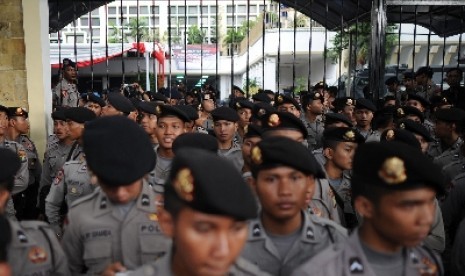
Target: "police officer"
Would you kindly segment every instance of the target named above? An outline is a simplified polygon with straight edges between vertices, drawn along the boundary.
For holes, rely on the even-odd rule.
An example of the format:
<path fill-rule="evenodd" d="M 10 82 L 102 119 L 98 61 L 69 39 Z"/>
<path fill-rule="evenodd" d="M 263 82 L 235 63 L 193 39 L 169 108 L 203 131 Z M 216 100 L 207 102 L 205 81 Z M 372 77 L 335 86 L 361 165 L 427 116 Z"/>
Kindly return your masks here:
<path fill-rule="evenodd" d="M 407 94 L 406 99 L 406 103 L 404 104 L 408 107 L 413 107 L 417 109 L 421 112 L 423 118 L 422 120 L 422 124 L 427 128 L 430 133 L 430 135 L 434 137 L 435 134 L 434 129 L 434 123 L 428 119 L 426 115 L 427 115 L 428 107 L 431 105 L 429 101 L 425 98 L 417 94 Z"/>
<path fill-rule="evenodd" d="M 317 92 L 318 93 L 311 93 L 303 96 L 302 100 L 302 104 L 304 111 L 304 115 L 302 119 L 307 129 L 309 135 L 307 139 L 308 143 L 310 149 L 315 150 L 322 146 L 321 141 L 324 129 L 324 124 L 322 121 L 321 115 L 323 114 L 323 105 L 324 99 L 323 95 Z"/>
<path fill-rule="evenodd" d="M 349 172 L 352 168 L 353 158 L 358 145 L 364 143 L 365 139 L 357 131 L 350 128 L 342 127 L 326 129 L 323 135 L 323 154 L 326 160 L 323 167 L 326 177 L 321 179 L 317 179 L 314 194 L 319 195 L 313 197 L 312 203 L 316 202 L 321 198 L 323 198 L 322 193 L 335 193 L 336 203 L 338 207 L 341 224 L 347 228 L 352 229 L 357 226 L 357 221 L 355 213 L 352 206 L 351 191 L 351 177 Z M 323 202 L 320 204 L 327 208 L 317 211 L 318 205 L 311 209 L 314 211 L 327 212 L 328 209 Z M 328 217 L 326 214 L 322 217 Z"/>
<path fill-rule="evenodd" d="M 199 106 L 199 119 L 196 123 L 197 127 L 200 128 L 200 131 L 209 131 L 213 129 L 213 122 L 210 113 L 215 109 L 216 105 L 216 97 L 215 93 L 210 91 L 207 91 L 201 95 L 201 102 Z"/>
<path fill-rule="evenodd" d="M 71 139 L 76 141 L 74 145 L 75 150 L 70 150 L 65 163 L 61 169 L 57 173 L 51 186 L 49 194 L 46 198 L 45 209 L 47 218 L 57 235 L 61 238 L 61 233 L 62 215 L 60 211 L 65 201 L 67 207 L 71 206 L 71 203 L 77 199 L 91 193 L 95 189 L 95 185 L 91 183 L 91 176 L 87 166 L 86 157 L 82 147 L 82 137 L 84 130 L 84 124 L 96 118 L 95 113 L 88 109 L 83 107 L 68 108 L 64 111 Z M 81 150 L 76 150 L 78 148 Z"/>
<path fill-rule="evenodd" d="M 370 100 L 366 99 L 358 99 L 356 102 L 354 111 L 356 123 L 356 128 L 365 139 L 368 140 L 369 136 L 373 135 L 373 130 L 371 124 L 374 116 L 374 112 L 377 110 L 375 105 Z"/>
<path fill-rule="evenodd" d="M 60 81 L 56 86 L 53 91 L 55 100 L 57 106 L 62 106 L 77 107 L 79 100 L 79 94 L 77 86 L 77 79 L 76 64 L 68 58 L 64 58 L 62 66 L 62 77 Z"/>
<path fill-rule="evenodd" d="M 251 170 L 251 150 L 256 144 L 262 140 L 261 136 L 262 136 L 263 131 L 261 127 L 256 125 L 249 125 L 246 130 L 243 143 L 241 147 L 242 151 L 243 161 L 244 159 L 244 165 L 242 169 L 242 175 L 245 181 L 250 185 L 252 185 L 252 179 L 253 181 Z"/>
<path fill-rule="evenodd" d="M 83 135 L 83 143 L 89 169 L 94 174 L 99 187 L 93 193 L 74 202 L 69 211 L 62 242 L 64 250 L 69 261 L 69 266 L 72 273 L 77 274 L 84 272 L 90 275 L 105 273 L 117 272 L 125 269 L 132 270 L 144 263 L 162 256 L 168 248 L 169 242 L 162 234 L 158 222 L 155 203 L 155 195 L 153 190 L 143 178 L 154 167 L 155 158 L 149 138 L 137 124 L 122 116 L 111 116 L 104 118 L 100 118 L 86 124 L 86 129 Z"/>
<path fill-rule="evenodd" d="M 52 117 L 54 126 L 54 132 L 56 139 L 48 145 L 44 156 L 44 160 L 41 177 L 39 191 L 38 205 L 40 213 L 45 215 L 45 200 L 50 190 L 52 183 L 60 169 L 62 168 L 68 156 L 74 141 L 70 136 L 64 110 L 57 110 L 52 113 Z"/>
<path fill-rule="evenodd" d="M 340 98 L 336 98 L 332 103 L 334 107 L 333 110 L 334 113 L 340 113 L 346 115 L 354 126 L 356 125 L 356 121 L 355 117 L 354 112 L 356 101 L 356 100 L 350 97 L 344 97 Z"/>
<path fill-rule="evenodd" d="M 38 221 L 27 221 L 19 222 L 10 219 L 9 223 L 12 235 L 10 244 L 8 248 L 8 263 L 11 265 L 12 275 L 69 275 L 66 258 L 60 245 L 53 232 L 46 223 Z M 4 215 L 6 204 L 9 198 L 15 182 L 15 175 L 21 166 L 21 162 L 18 157 L 17 154 L 8 149 L 2 148 L 0 151 L 0 181 L 0 214 Z M 2 236 L 7 234 L 1 231 Z"/>
<path fill-rule="evenodd" d="M 315 178 L 322 177 L 323 173 L 309 150 L 299 143 L 283 137 L 265 138 L 254 147 L 251 152 L 253 183 L 254 190 L 261 204 L 261 210 L 259 214 L 259 218 L 250 222 L 248 241 L 242 253 L 244 258 L 257 265 L 263 270 L 273 275 L 288 275 L 299 265 L 303 263 L 331 244 L 339 242 L 345 239 L 346 233 L 345 229 L 333 222 L 310 215 L 303 210 L 307 201 L 312 195 L 315 184 Z"/>
<path fill-rule="evenodd" d="M 96 91 L 92 93 L 88 93 L 85 95 L 84 96 L 86 100 L 86 102 L 84 106 L 85 107 L 93 111 L 96 115 L 98 117 L 101 115 L 103 107 L 107 106 L 105 102 Z"/>
<path fill-rule="evenodd" d="M 158 214 L 160 224 L 165 234 L 173 240 L 173 246 L 164 257 L 154 262 L 149 263 L 130 275 L 158 275 L 162 276 L 183 275 L 201 276 L 206 275 L 241 275 L 245 276 L 260 275 L 269 275 L 262 272 L 255 266 L 240 257 L 241 251 L 246 241 L 248 228 L 247 220 L 257 217 L 257 206 L 250 189 L 243 181 L 239 172 L 227 161 L 213 153 L 197 149 L 186 149 L 175 156 L 173 163 L 173 168 L 164 193 L 165 199 L 164 209 L 160 210 Z"/>
<path fill-rule="evenodd" d="M 12 196 L 16 195 L 22 192 L 27 189 L 29 181 L 29 175 L 27 153 L 23 146 L 13 141 L 7 140 L 7 133 L 9 121 L 8 119 L 9 111 L 7 107 L 0 105 L 0 148 L 6 148 L 11 150 L 17 154 L 21 162 L 21 166 L 17 173 L 15 177 L 14 185 L 11 191 Z M 8 218 L 15 218 L 15 210 L 12 198 L 8 202 L 6 209 L 6 214 Z"/>
<path fill-rule="evenodd" d="M 113 92 L 114 93 L 109 93 L 105 107 L 102 108 L 102 112 L 101 116 L 111 116 L 120 115 L 125 116 L 136 121 L 136 117 L 133 115 L 136 110 L 134 106 L 131 101 L 122 95 L 121 93 Z"/>
<path fill-rule="evenodd" d="M 12 197 L 15 205 L 16 216 L 19 220 L 28 219 L 36 219 L 38 214 L 36 207 L 36 203 L 40 179 L 42 168 L 38 156 L 37 150 L 34 143 L 32 141 L 27 135 L 29 129 L 28 112 L 24 109 L 20 107 L 9 107 L 9 118 L 8 139 L 14 141 L 23 146 L 26 151 L 28 162 L 29 180 L 27 189 L 23 192 Z"/>
<path fill-rule="evenodd" d="M 191 133 L 196 132 L 195 123 L 199 118 L 199 115 L 196 109 L 191 105 L 177 105 L 176 108 L 177 108 L 184 112 L 187 116 L 189 120 L 189 121 L 185 123 L 185 129 L 186 133 Z"/>
<path fill-rule="evenodd" d="M 11 228 L 7 219 L 4 215 L 0 215 L 0 231 L 2 234 L 0 237 L 0 275 L 9 276 L 11 275 L 11 268 L 8 263 L 8 253 L 7 253 L 9 245 L 11 241 Z"/>
<path fill-rule="evenodd" d="M 228 107 L 219 107 L 212 111 L 211 115 L 213 119 L 214 125 L 213 130 L 217 139 L 219 147 L 218 154 L 232 162 L 238 171 L 241 171 L 244 164 L 240 145 L 234 141 L 234 137 L 238 128 L 238 122 L 240 118 L 236 111 Z"/>
<path fill-rule="evenodd" d="M 292 97 L 282 94 L 277 94 L 275 98 L 274 105 L 276 109 L 280 112 L 288 112 L 294 115 L 298 118 L 300 118 L 301 114 L 301 108 L 298 102 Z"/>
<path fill-rule="evenodd" d="M 160 104 L 153 102 L 140 102 L 138 106 L 139 111 L 138 122 L 148 135 L 152 143 L 154 150 L 158 147 L 158 141 L 155 132 L 157 125 L 156 107 Z"/>
<path fill-rule="evenodd" d="M 397 122 L 397 124 L 398 128 L 407 130 L 413 134 L 420 144 L 422 152 L 425 154 L 427 154 L 429 148 L 430 142 L 431 144 L 434 140 L 433 139 L 426 128 L 421 124 L 409 119 L 402 119 Z"/>
<path fill-rule="evenodd" d="M 358 148 L 354 158 L 352 181 L 352 192 L 355 209 L 363 218 L 361 226 L 353 232 L 347 241 L 341 244 L 327 248 L 317 256 L 294 271 L 292 275 L 408 275 L 442 275 L 442 265 L 440 259 L 429 249 L 421 246 L 421 242 L 427 237 L 433 223 L 436 192 L 443 192 L 442 180 L 439 169 L 426 157 L 419 150 L 398 142 L 365 143 Z"/>
<path fill-rule="evenodd" d="M 289 112 L 272 112 L 266 114 L 261 117 L 261 125 L 263 129 L 263 137 L 278 136 L 283 136 L 289 138 L 293 140 L 301 143 L 308 147 L 307 140 L 308 133 L 307 129 L 303 123 L 300 119 Z"/>
<path fill-rule="evenodd" d="M 233 108 L 235 109 L 239 117 L 237 133 L 236 134 L 235 140 L 240 144 L 242 144 L 247 127 L 250 125 L 250 120 L 252 115 L 253 103 L 246 99 L 242 100 L 240 100 L 235 103 Z"/>

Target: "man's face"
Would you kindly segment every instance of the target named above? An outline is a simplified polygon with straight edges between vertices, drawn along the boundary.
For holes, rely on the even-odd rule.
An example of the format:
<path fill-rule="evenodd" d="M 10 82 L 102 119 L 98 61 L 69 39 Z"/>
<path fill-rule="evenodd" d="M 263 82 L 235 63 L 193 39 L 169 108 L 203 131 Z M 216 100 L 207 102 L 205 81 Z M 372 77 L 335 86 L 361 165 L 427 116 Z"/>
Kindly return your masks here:
<path fill-rule="evenodd" d="M 120 115 L 124 114 L 122 112 L 118 110 L 114 107 L 108 102 L 107 102 L 106 106 L 102 108 L 102 111 L 101 116 L 111 116 Z"/>
<path fill-rule="evenodd" d="M 435 126 L 434 131 L 437 138 L 446 138 L 450 137 L 453 130 L 452 127 L 453 123 L 452 125 L 451 123 L 439 120 L 436 120 L 435 122 Z"/>
<path fill-rule="evenodd" d="M 293 114 L 297 117 L 300 118 L 300 112 L 297 108 L 296 106 L 295 106 L 291 103 L 283 103 L 277 107 L 277 110 L 280 112 L 288 112 Z"/>
<path fill-rule="evenodd" d="M 202 102 L 202 106 L 204 111 L 209 113 L 215 109 L 215 103 L 213 99 L 208 99 L 210 100 L 203 100 Z"/>
<path fill-rule="evenodd" d="M 395 83 L 392 83 L 388 85 L 387 86 L 388 91 L 394 93 L 398 90 L 398 84 L 394 82 Z"/>
<path fill-rule="evenodd" d="M 67 121 L 68 131 L 69 129 L 69 135 L 72 140 L 78 140 L 82 135 L 84 127 L 84 124 L 79 123 L 72 121 Z"/>
<path fill-rule="evenodd" d="M 350 119 L 353 124 L 354 122 L 355 124 L 356 120 L 354 112 L 354 106 L 350 105 L 351 106 L 346 106 L 338 113 L 341 113 L 345 115 Z"/>
<path fill-rule="evenodd" d="M 251 164 L 251 160 L 250 156 L 251 154 L 251 150 L 256 144 L 262 140 L 261 137 L 252 137 L 244 139 L 242 146 L 242 151 L 243 159 L 246 164 L 250 166 Z"/>
<path fill-rule="evenodd" d="M 427 142 L 423 136 L 413 133 L 416 139 L 417 139 L 421 146 L 422 153 L 427 153 L 429 147 L 429 143 Z"/>
<path fill-rule="evenodd" d="M 223 120 L 219 120 L 214 122 L 214 126 L 213 129 L 217 139 L 221 142 L 228 142 L 233 140 L 235 133 L 237 129 L 237 123 L 229 121 Z"/>
<path fill-rule="evenodd" d="M 427 85 L 428 79 L 426 75 L 427 74 L 420 74 L 415 77 L 416 83 L 419 85 Z"/>
<path fill-rule="evenodd" d="M 411 99 L 406 102 L 406 106 L 411 106 L 416 108 L 422 112 L 426 111 L 425 110 L 425 108 L 419 101 Z"/>
<path fill-rule="evenodd" d="M 453 71 L 449 71 L 447 74 L 446 80 L 449 85 L 451 86 L 455 86 L 455 87 L 459 86 L 462 79 L 462 76 L 460 72 L 456 70 L 452 70 Z"/>
<path fill-rule="evenodd" d="M 339 142 L 334 149 L 330 148 L 325 149 L 325 155 L 335 166 L 341 170 L 351 170 L 352 168 L 353 158 L 358 145 L 358 144 L 351 142 Z"/>
<path fill-rule="evenodd" d="M 412 90 L 414 88 L 415 84 L 414 80 L 409 78 L 405 79 L 403 79 L 403 85 L 407 88 L 405 89 Z"/>
<path fill-rule="evenodd" d="M 27 134 L 29 130 L 30 126 L 29 125 L 29 120 L 26 118 L 22 116 L 16 116 L 10 119 L 10 126 L 12 127 L 21 134 Z"/>
<path fill-rule="evenodd" d="M 75 68 L 71 66 L 67 66 L 64 71 L 64 75 L 63 75 L 66 80 L 71 81 L 75 81 L 77 76 Z"/>
<path fill-rule="evenodd" d="M 4 136 L 8 127 L 8 117 L 6 113 L 4 112 L 0 112 L 0 136 Z"/>
<path fill-rule="evenodd" d="M 178 214 L 175 219 L 163 209 L 160 213 L 160 223 L 163 230 L 166 235 L 173 239 L 174 246 L 176 249 L 172 258 L 174 269 L 176 274 L 181 275 L 204 276 L 218 276 L 227 275 L 229 270 L 240 254 L 246 242 L 248 230 L 248 225 L 246 221 L 239 221 L 227 216 L 207 214 L 185 207 Z"/>
<path fill-rule="evenodd" d="M 389 101 L 385 101 L 384 106 L 384 107 L 395 106 L 396 106 L 396 100 L 387 100 Z"/>
<path fill-rule="evenodd" d="M 90 101 L 86 103 L 85 107 L 89 109 L 95 113 L 98 118 L 100 116 L 102 112 L 102 108 L 98 103 L 92 102 L 90 102 Z"/>
<path fill-rule="evenodd" d="M 322 102 L 320 101 L 322 100 L 312 100 L 307 106 L 307 110 L 311 113 L 316 115 L 320 115 L 323 114 L 323 109 L 324 107 Z"/>
<path fill-rule="evenodd" d="M 61 141 L 69 137 L 69 133 L 68 124 L 65 122 L 67 121 L 58 120 L 54 120 L 54 133 L 60 141 Z"/>
<path fill-rule="evenodd" d="M 401 246 L 412 247 L 417 245 L 427 237 L 431 229 L 435 214 L 435 198 L 436 194 L 434 190 L 430 188 L 420 188 L 418 189 L 392 192 L 382 196 L 378 204 L 370 204 L 372 209 L 371 212 L 362 213 L 363 217 L 367 219 L 372 226 L 371 228 L 375 232 L 373 236 L 377 237 L 381 243 L 388 247 L 395 248 Z"/>
<path fill-rule="evenodd" d="M 238 114 L 240 119 L 238 123 L 239 125 L 239 126 L 243 127 L 250 124 L 250 119 L 252 115 L 252 110 L 248 108 L 241 108 L 237 111 L 237 115 Z"/>
<path fill-rule="evenodd" d="M 281 166 L 275 168 L 259 171 L 257 176 L 253 182 L 253 186 L 262 206 L 263 213 L 276 220 L 281 220 L 279 221 L 290 219 L 300 214 L 302 208 L 304 208 L 306 204 L 306 199 L 308 194 L 313 195 L 314 181 L 313 175 L 308 176 L 301 172 L 293 168 L 285 166 Z"/>
<path fill-rule="evenodd" d="M 155 133 L 159 143 L 159 146 L 164 149 L 172 149 L 172 144 L 177 137 L 185 132 L 185 127 L 183 121 L 177 117 L 173 116 L 167 116 L 158 119 L 156 128 Z"/>
<path fill-rule="evenodd" d="M 300 131 L 292 129 L 277 129 L 275 130 L 267 131 L 266 135 L 269 137 L 277 137 L 275 136 L 281 137 L 285 137 L 298 142 L 302 143 L 304 140 L 303 134 Z"/>
<path fill-rule="evenodd" d="M 141 127 L 145 130 L 146 133 L 150 135 L 154 134 L 157 127 L 157 119 L 156 115 L 144 112 L 140 112 L 140 123 Z"/>
<path fill-rule="evenodd" d="M 102 190 L 107 196 L 112 203 L 124 205 L 130 202 L 136 200 L 141 192 L 142 188 L 142 180 L 138 180 L 129 185 L 116 187 L 108 186 L 107 184 L 99 183 Z"/>
<path fill-rule="evenodd" d="M 417 116 L 413 114 L 407 114 L 405 118 L 413 121 L 417 123 L 422 124 L 420 117 Z"/>
<path fill-rule="evenodd" d="M 178 99 L 170 98 L 169 101 L 169 105 L 173 106 L 177 105 L 179 100 Z"/>
<path fill-rule="evenodd" d="M 366 127 L 370 125 L 373 118 L 373 112 L 367 109 L 358 109 L 356 110 L 355 111 L 355 117 L 357 125 L 358 126 L 362 127 Z"/>

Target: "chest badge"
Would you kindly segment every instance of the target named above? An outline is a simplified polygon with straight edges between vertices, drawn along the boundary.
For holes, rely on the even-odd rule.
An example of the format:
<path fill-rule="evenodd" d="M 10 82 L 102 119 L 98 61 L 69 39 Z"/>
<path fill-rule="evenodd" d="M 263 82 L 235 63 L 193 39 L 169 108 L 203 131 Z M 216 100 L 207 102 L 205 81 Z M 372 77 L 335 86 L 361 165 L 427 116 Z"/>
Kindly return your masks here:
<path fill-rule="evenodd" d="M 43 263 L 47 261 L 47 252 L 42 248 L 37 246 L 33 246 L 29 251 L 28 256 L 29 261 L 30 261 L 35 264 L 39 264 Z"/>

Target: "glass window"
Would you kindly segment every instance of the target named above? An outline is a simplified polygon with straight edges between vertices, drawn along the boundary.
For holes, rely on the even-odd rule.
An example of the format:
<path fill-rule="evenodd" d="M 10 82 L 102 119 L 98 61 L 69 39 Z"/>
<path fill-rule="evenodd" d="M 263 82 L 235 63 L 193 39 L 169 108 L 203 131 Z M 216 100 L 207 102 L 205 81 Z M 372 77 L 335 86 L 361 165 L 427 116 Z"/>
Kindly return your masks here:
<path fill-rule="evenodd" d="M 244 22 L 246 20 L 246 16 L 238 16 L 237 18 L 236 25 L 241 25 L 243 21 Z"/>
<path fill-rule="evenodd" d="M 108 7 L 108 14 L 116 14 L 116 7 Z"/>
<path fill-rule="evenodd" d="M 149 14 L 149 10 L 148 6 L 141 6 L 140 9 L 140 13 L 143 14 Z"/>
<path fill-rule="evenodd" d="M 159 14 L 159 6 L 151 6 L 152 14 Z"/>
<path fill-rule="evenodd" d="M 235 12 L 240 13 L 246 13 L 247 11 L 246 5 L 238 5 L 237 7 L 237 11 Z"/>
<path fill-rule="evenodd" d="M 92 11 L 91 14 L 91 15 L 98 16 L 99 14 L 99 9 L 96 9 Z"/>
<path fill-rule="evenodd" d="M 185 22 L 186 22 L 184 17 L 180 17 L 179 16 L 178 21 L 179 26 L 184 26 Z"/>
<path fill-rule="evenodd" d="M 192 17 L 188 17 L 188 25 L 197 25 L 198 23 L 198 18 L 196 17 L 190 16 Z"/>
<path fill-rule="evenodd" d="M 186 11 L 185 6 L 178 6 L 178 14 L 183 15 L 184 15 Z"/>
<path fill-rule="evenodd" d="M 210 13 L 212 14 L 216 14 L 217 11 L 216 6 L 210 6 Z"/>
<path fill-rule="evenodd" d="M 119 22 L 119 21 L 116 20 L 116 18 L 108 18 L 108 26 L 117 26 Z"/>
<path fill-rule="evenodd" d="M 170 11 L 171 15 L 176 14 L 177 14 L 177 6 L 170 6 Z"/>
<path fill-rule="evenodd" d="M 157 17 L 153 18 L 149 18 L 150 22 L 150 25 L 155 26 L 153 25 L 158 26 L 159 24 L 159 18 Z"/>
<path fill-rule="evenodd" d="M 208 14 L 208 6 L 202 6 L 202 14 Z"/>
<path fill-rule="evenodd" d="M 137 14 L 137 6 L 130 6 L 129 9 L 129 14 L 135 14 L 133 15 Z"/>
<path fill-rule="evenodd" d="M 119 15 L 121 12 L 121 10 L 123 14 L 127 13 L 127 7 L 123 6 L 125 7 L 118 7 L 118 11 Z"/>
<path fill-rule="evenodd" d="M 227 5 L 227 13 L 233 13 L 233 9 L 234 10 L 232 5 Z"/>
<path fill-rule="evenodd" d="M 203 18 L 202 16 L 202 25 L 207 26 L 208 26 L 209 22 L 208 17 L 204 16 Z"/>
<path fill-rule="evenodd" d="M 92 26 L 100 26 L 100 19 L 98 18 L 92 18 L 91 21 Z"/>
<path fill-rule="evenodd" d="M 95 38 L 95 36 L 100 36 L 100 28 L 93 28 L 92 30 L 92 34 Z"/>
<path fill-rule="evenodd" d="M 256 5 L 252 5 L 249 7 L 250 13 L 251 14 L 256 14 L 257 12 L 257 6 Z"/>
<path fill-rule="evenodd" d="M 188 6 L 188 14 L 198 14 L 198 7 L 196 6 Z"/>
<path fill-rule="evenodd" d="M 227 16 L 227 24 L 228 26 L 232 26 L 234 24 L 233 20 L 233 16 Z"/>
<path fill-rule="evenodd" d="M 88 17 L 81 17 L 80 20 L 80 25 L 83 26 L 88 26 Z"/>

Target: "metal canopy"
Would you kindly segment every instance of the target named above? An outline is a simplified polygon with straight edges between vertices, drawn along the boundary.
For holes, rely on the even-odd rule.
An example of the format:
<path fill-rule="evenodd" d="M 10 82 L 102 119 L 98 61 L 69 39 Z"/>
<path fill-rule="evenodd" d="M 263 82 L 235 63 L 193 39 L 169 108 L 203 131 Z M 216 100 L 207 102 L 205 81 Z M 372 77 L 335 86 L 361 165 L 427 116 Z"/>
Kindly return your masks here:
<path fill-rule="evenodd" d="M 49 33 L 56 32 L 72 22 L 76 19 L 92 10 L 96 9 L 103 5 L 113 1 L 96 1 L 92 0 L 90 1 L 62 0 L 48 0 L 49 10 Z"/>
<path fill-rule="evenodd" d="M 443 37 L 459 34 L 464 32 L 465 28 L 462 24 L 465 13 L 464 2 L 456 0 L 433 1 L 411 0 L 386 0 L 387 5 L 387 19 L 389 23 L 415 23 L 429 29 L 436 34 Z M 341 26 L 341 15 L 344 26 L 345 27 L 359 21 L 370 21 L 373 0 L 278 0 L 285 5 L 294 8 L 308 16 L 330 30 L 340 30 Z"/>

